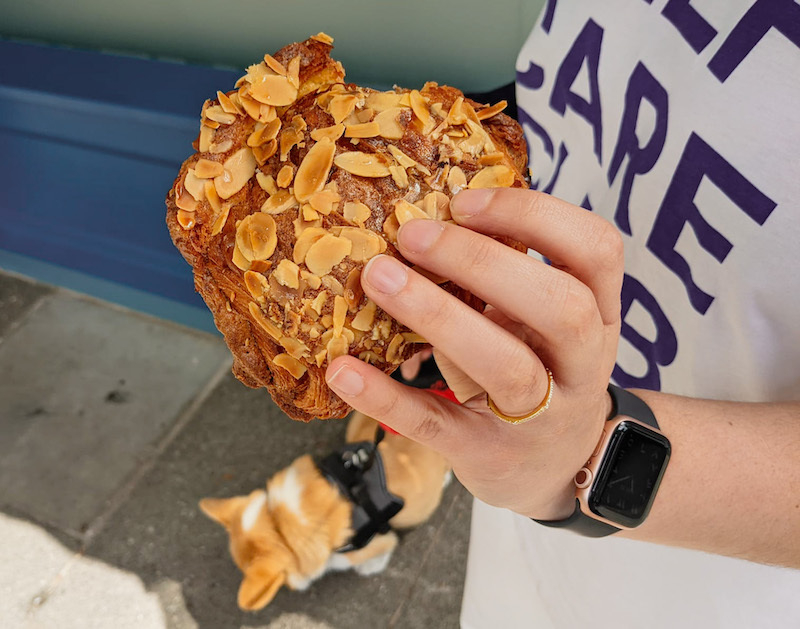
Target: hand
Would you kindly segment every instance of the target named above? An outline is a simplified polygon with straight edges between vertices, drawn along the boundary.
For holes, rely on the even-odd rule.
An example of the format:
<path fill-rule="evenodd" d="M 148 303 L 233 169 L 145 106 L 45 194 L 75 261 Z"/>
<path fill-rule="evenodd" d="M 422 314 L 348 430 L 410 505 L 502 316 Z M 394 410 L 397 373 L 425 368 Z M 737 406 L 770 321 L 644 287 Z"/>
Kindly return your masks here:
<path fill-rule="evenodd" d="M 367 364 L 348 356 L 336 359 L 326 371 L 330 387 L 353 407 L 380 420 L 395 430 L 442 453 L 451 463 L 460 481 L 480 500 L 538 519 L 561 519 L 574 510 L 574 474 L 588 460 L 598 441 L 611 404 L 606 388 L 615 360 L 620 324 L 620 294 L 623 271 L 621 236 L 608 222 L 584 209 L 534 191 L 514 189 L 461 191 L 452 201 L 451 212 L 458 225 L 426 220 L 413 220 L 402 226 L 398 234 L 400 252 L 410 261 L 456 282 L 492 305 L 480 314 L 393 258 L 379 256 L 370 261 L 361 276 L 365 293 L 388 313 L 427 339 L 434 347 L 445 377 L 467 401 L 461 406 L 401 384 Z M 512 425 L 498 418 L 487 406 L 487 392 L 503 414 L 520 417 L 538 406 L 545 396 L 548 382 L 545 366 L 554 374 L 555 387 L 550 409 L 526 424 Z M 511 236 L 547 257 L 551 266 L 508 247 L 483 234 Z"/>

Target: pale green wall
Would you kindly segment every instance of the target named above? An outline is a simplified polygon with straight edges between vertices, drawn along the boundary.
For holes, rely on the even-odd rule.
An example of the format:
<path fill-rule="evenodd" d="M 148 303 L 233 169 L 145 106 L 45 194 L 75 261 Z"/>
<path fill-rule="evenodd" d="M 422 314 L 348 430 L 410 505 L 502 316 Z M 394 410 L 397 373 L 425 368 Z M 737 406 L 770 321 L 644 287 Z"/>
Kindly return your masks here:
<path fill-rule="evenodd" d="M 324 30 L 336 39 L 334 56 L 344 63 L 350 80 L 368 85 L 387 86 L 395 83 L 413 88 L 425 80 L 435 80 L 469 90 L 488 90 L 513 80 L 515 57 L 545 0 L 405 0 L 0 0 L 0 35 L 92 48 L 175 58 L 201 63 L 242 67 L 285 44 Z"/>

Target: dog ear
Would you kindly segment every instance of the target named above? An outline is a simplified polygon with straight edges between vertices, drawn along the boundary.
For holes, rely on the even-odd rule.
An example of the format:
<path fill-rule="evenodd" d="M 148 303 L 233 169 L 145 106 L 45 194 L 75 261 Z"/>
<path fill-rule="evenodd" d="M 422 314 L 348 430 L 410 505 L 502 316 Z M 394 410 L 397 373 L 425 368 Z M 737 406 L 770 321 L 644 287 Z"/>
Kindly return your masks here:
<path fill-rule="evenodd" d="M 199 503 L 199 507 L 208 517 L 217 522 L 227 529 L 230 528 L 230 524 L 236 516 L 236 513 L 239 509 L 239 497 L 225 499 L 217 498 L 204 498 Z"/>
<path fill-rule="evenodd" d="M 255 562 L 245 570 L 245 575 L 238 592 L 238 605 L 242 610 L 255 611 L 262 609 L 272 601 L 279 589 L 286 582 L 286 573 L 283 567 L 279 562 L 266 558 Z"/>

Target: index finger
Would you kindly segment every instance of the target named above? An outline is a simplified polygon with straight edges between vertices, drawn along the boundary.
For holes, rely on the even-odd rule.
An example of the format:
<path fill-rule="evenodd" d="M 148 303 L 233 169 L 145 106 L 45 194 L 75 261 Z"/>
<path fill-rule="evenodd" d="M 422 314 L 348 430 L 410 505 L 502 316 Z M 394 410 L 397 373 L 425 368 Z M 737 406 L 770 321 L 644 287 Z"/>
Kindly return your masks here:
<path fill-rule="evenodd" d="M 523 242 L 549 259 L 553 266 L 570 274 L 588 286 L 594 294 L 603 323 L 608 326 L 618 326 L 620 318 L 620 300 L 624 263 L 621 235 L 607 220 L 582 208 L 537 191 L 507 188 L 464 190 L 453 198 L 450 209 L 453 218 L 461 225 L 486 234 L 507 236 Z"/>

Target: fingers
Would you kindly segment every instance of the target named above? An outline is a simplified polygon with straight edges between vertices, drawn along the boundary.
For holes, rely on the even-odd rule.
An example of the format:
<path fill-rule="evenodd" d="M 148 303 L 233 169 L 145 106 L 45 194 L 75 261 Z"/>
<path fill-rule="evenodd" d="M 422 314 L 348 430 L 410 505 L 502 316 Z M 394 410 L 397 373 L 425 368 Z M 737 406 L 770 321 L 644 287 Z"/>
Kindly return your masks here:
<path fill-rule="evenodd" d="M 570 274 L 547 265 L 481 234 L 455 225 L 417 219 L 403 225 L 398 236 L 402 254 L 427 269 L 450 279 L 492 305 L 516 321 L 523 323 L 536 333 L 537 338 L 531 343 L 547 365 L 557 374 L 563 384 L 582 383 L 596 372 L 596 366 L 584 358 L 588 355 L 596 355 L 603 345 L 602 323 L 594 296 L 588 287 Z M 465 367 L 448 345 L 438 345 L 430 336 L 430 331 L 404 321 L 411 313 L 407 309 L 398 317 L 442 350 L 466 371 Z M 459 327 L 452 321 L 447 321 L 448 327 Z M 474 372 L 467 372 L 477 381 Z M 419 302 L 415 307 L 420 308 L 424 302 Z M 506 367 L 513 369 L 513 362 Z"/>
<path fill-rule="evenodd" d="M 620 297 L 624 260 L 621 236 L 613 226 L 602 218 L 584 209 L 539 192 L 529 190 L 500 188 L 481 190 L 466 190 L 455 196 L 451 204 L 452 217 L 460 224 L 486 234 L 510 236 L 547 257 L 554 265 L 577 278 L 592 290 L 604 324 L 614 326 L 618 325 L 620 316 Z"/>
<path fill-rule="evenodd" d="M 376 419 L 405 436 L 429 446 L 445 455 L 463 450 L 463 443 L 469 443 L 472 436 L 466 437 L 467 431 L 482 431 L 474 413 L 436 395 L 401 384 L 377 369 L 351 356 L 336 358 L 328 368 L 326 375 L 328 385 L 347 403 L 367 415 Z"/>
<path fill-rule="evenodd" d="M 489 393 L 500 408 L 509 415 L 522 415 L 537 405 L 546 392 L 547 384 L 546 374 L 540 360 L 528 346 L 512 334 L 396 260 L 385 255 L 371 259 L 362 273 L 362 284 L 367 295 L 389 314 L 422 335 L 436 348 L 441 348 L 462 371 Z"/>

